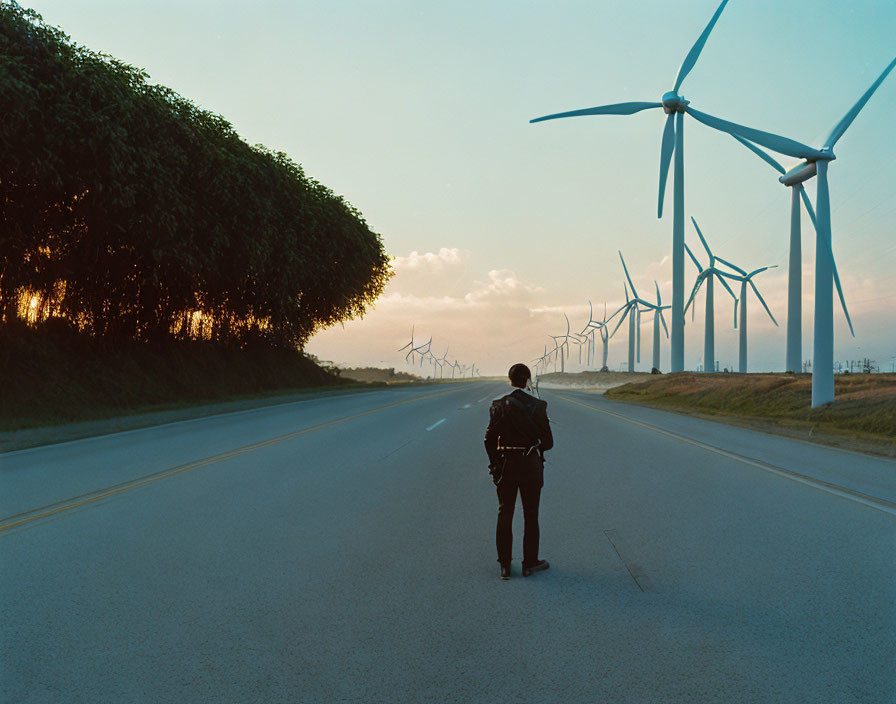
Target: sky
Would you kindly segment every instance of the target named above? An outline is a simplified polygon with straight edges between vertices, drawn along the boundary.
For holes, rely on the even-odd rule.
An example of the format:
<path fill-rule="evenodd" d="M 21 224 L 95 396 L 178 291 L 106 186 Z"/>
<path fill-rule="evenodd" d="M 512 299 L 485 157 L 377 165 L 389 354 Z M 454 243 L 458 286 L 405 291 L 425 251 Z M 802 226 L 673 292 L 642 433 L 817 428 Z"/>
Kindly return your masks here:
<path fill-rule="evenodd" d="M 585 117 L 529 124 L 531 117 L 630 100 L 658 101 L 672 87 L 680 64 L 717 7 L 715 0 L 558 0 L 554 2 L 362 0 L 295 1 L 35 0 L 29 5 L 80 43 L 145 69 L 154 81 L 229 119 L 246 141 L 286 152 L 310 174 L 355 205 L 382 238 L 396 274 L 366 317 L 320 332 L 307 345 L 306 351 L 344 366 L 376 366 L 410 370 L 397 348 L 432 337 L 433 352 L 499 375 L 513 363 L 540 357 L 549 335 L 565 333 L 564 312 L 581 331 L 593 300 L 596 318 L 624 303 L 621 249 L 638 292 L 645 298 L 657 281 L 665 303 L 671 303 L 671 174 L 664 219 L 656 219 L 659 153 L 664 117 L 659 109 L 625 117 Z M 896 4 L 889 0 L 730 0 L 680 93 L 699 110 L 818 145 L 896 54 Z M 896 164 L 896 71 L 892 72 L 838 144 L 830 175 L 834 251 L 856 335 L 851 337 L 842 312 L 835 306 L 835 360 L 874 359 L 887 371 L 896 363 Z M 779 325 L 773 324 L 754 297 L 749 302 L 749 371 L 784 370 L 790 194 L 772 169 L 726 135 L 685 118 L 685 214 L 696 218 L 714 253 L 746 269 L 778 265 L 755 279 Z M 815 245 L 811 224 L 803 217 L 803 358 L 811 358 Z M 716 355 L 722 367 L 736 368 L 738 337 L 731 308 L 716 287 Z M 703 293 L 685 327 L 685 367 L 696 370 L 703 353 Z M 609 343 L 609 367 L 618 370 L 627 357 L 626 324 Z M 652 318 L 644 315 L 641 370 L 649 371 Z M 688 223 L 685 241 L 705 261 L 694 228 Z M 663 337 L 660 368 L 669 369 L 669 342 Z M 686 295 L 698 273 L 688 262 Z M 814 179 L 806 188 L 814 201 Z"/>

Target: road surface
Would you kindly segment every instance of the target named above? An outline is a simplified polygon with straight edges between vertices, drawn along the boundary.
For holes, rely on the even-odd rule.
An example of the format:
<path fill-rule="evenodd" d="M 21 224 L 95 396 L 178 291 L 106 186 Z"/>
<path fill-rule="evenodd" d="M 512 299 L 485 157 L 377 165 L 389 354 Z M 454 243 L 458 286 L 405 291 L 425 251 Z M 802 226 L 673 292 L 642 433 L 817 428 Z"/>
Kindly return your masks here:
<path fill-rule="evenodd" d="M 896 691 L 896 463 L 654 410 L 614 403 L 586 392 L 545 392 L 557 447 L 549 453 L 541 508 L 542 555 L 552 568 L 524 580 L 520 574 L 521 512 L 516 511 L 514 579 L 501 582 L 493 548 L 496 501 L 482 444 L 489 401 L 508 389 L 496 382 L 471 382 L 315 399 L 0 455 L 0 701 L 12 702 L 895 702 Z"/>

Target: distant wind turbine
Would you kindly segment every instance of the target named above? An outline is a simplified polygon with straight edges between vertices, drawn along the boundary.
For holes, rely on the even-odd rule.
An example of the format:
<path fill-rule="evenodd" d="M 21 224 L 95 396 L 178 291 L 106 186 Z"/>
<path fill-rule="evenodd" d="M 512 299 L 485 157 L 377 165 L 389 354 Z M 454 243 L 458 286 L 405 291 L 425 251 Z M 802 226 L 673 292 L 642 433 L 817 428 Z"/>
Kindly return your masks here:
<path fill-rule="evenodd" d="M 646 311 L 654 310 L 654 329 L 653 340 L 654 344 L 653 355 L 653 368 L 659 369 L 660 348 L 659 326 L 661 321 L 668 337 L 668 330 L 661 311 L 671 306 L 662 306 L 658 285 L 655 280 L 657 299 L 655 304 L 640 297 L 637 293 L 620 250 L 619 252 L 620 259 L 622 263 L 625 275 L 633 295 L 632 301 L 634 309 L 630 315 L 630 335 L 633 317 L 637 316 L 637 324 L 640 324 L 640 314 L 642 305 Z M 641 338 L 638 334 L 638 346 Z"/>
<path fill-rule="evenodd" d="M 697 268 L 698 276 L 688 301 L 685 307 L 685 312 L 691 304 L 702 285 L 706 283 L 704 349 L 704 371 L 715 371 L 714 332 L 714 300 L 713 285 L 716 277 L 731 296 L 736 306 L 737 298 L 725 280 L 723 272 L 715 267 L 716 258 L 710 249 L 695 219 L 691 217 L 692 222 L 700 240 L 709 258 L 709 265 L 704 269 L 691 250 L 685 245 L 686 251 Z"/>
<path fill-rule="evenodd" d="M 405 350 L 409 350 L 406 355 L 405 359 L 407 364 L 409 356 L 411 359 L 411 364 L 415 363 L 414 356 L 414 327 L 412 324 L 412 331 L 411 338 L 410 342 L 401 348 L 396 351 L 400 352 Z"/>
<path fill-rule="evenodd" d="M 602 342 L 602 362 L 601 371 L 608 371 L 607 363 L 608 353 L 608 341 L 609 335 L 606 303 L 604 303 L 604 313 L 601 321 L 595 321 L 593 318 L 593 311 L 589 318 L 588 327 L 592 327 L 592 341 L 593 339 L 593 333 L 595 329 L 599 330 Z M 590 300 L 588 305 L 591 306 Z"/>
<path fill-rule="evenodd" d="M 661 146 L 657 216 L 662 218 L 663 202 L 670 163 L 674 153 L 675 163 L 673 175 L 673 233 L 672 256 L 673 277 L 671 351 L 671 372 L 679 372 L 684 370 L 684 194 L 684 148 L 683 137 L 685 112 L 700 120 L 699 116 L 711 117 L 689 107 L 689 102 L 678 93 L 684 79 L 694 67 L 709 36 L 728 0 L 722 0 L 708 24 L 688 53 L 679 70 L 672 90 L 664 94 L 660 102 L 626 102 L 553 114 L 533 119 L 532 123 L 552 119 L 591 115 L 629 115 L 648 109 L 662 108 L 667 115 Z"/>
<path fill-rule="evenodd" d="M 565 372 L 565 361 L 566 357 L 564 353 L 564 347 L 568 354 L 569 347 L 568 342 L 570 338 L 570 323 L 567 315 L 564 312 L 564 317 L 567 324 L 567 330 L 565 335 L 555 336 L 551 335 L 555 342 L 556 348 L 554 349 L 558 350 L 560 355 L 561 373 Z M 562 338 L 562 343 L 556 342 Z"/>
<path fill-rule="evenodd" d="M 431 354 L 430 349 L 432 340 L 431 336 L 428 341 L 422 345 L 411 349 L 410 355 L 415 352 L 420 356 L 420 366 L 422 370 L 424 360 L 425 360 L 427 354 Z"/>
<path fill-rule="evenodd" d="M 755 294 L 774 324 L 779 326 L 752 279 L 756 275 L 771 268 L 776 268 L 777 264 L 759 268 L 748 273 L 743 269 L 717 256 L 716 259 L 739 274 L 735 275 L 727 272 L 720 272 L 722 276 L 737 281 L 741 282 L 740 308 L 739 373 L 747 373 L 747 284 L 751 286 Z M 704 360 L 704 369 L 708 361 Z M 738 324 L 736 315 L 735 328 Z M 714 365 L 714 361 L 710 360 L 710 364 Z"/>
<path fill-rule="evenodd" d="M 622 313 L 620 318 L 610 336 L 612 338 L 627 316 L 629 320 L 628 341 L 628 371 L 633 372 L 635 368 L 635 355 L 634 346 L 636 334 L 635 329 L 635 316 L 632 309 L 637 309 L 637 298 L 631 299 L 628 294 L 628 290 L 624 282 L 624 290 L 626 303 L 615 312 L 610 319 L 614 318 L 617 314 Z"/>

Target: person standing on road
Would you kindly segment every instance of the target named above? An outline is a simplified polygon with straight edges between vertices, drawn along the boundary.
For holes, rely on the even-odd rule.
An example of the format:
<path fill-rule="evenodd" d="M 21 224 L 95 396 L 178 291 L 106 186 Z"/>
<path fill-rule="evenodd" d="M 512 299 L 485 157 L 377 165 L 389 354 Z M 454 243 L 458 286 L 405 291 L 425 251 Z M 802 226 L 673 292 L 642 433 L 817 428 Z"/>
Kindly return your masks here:
<path fill-rule="evenodd" d="M 509 579 L 512 556 L 512 522 L 518 492 L 523 506 L 524 525 L 522 575 L 527 577 L 536 572 L 548 569 L 548 562 L 538 558 L 540 534 L 538 520 L 539 503 L 543 481 L 544 453 L 553 447 L 553 439 L 546 411 L 547 403 L 526 392 L 532 374 L 525 364 L 513 364 L 508 373 L 513 392 L 491 403 L 490 418 L 484 441 L 489 460 L 489 471 L 496 486 L 499 504 L 496 534 L 496 543 L 502 579 Z"/>

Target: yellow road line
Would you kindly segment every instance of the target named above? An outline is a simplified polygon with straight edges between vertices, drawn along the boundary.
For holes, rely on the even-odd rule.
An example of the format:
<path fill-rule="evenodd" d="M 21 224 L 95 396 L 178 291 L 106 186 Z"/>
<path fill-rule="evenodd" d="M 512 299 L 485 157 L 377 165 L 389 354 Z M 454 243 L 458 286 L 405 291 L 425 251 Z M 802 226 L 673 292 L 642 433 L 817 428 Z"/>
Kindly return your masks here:
<path fill-rule="evenodd" d="M 0 533 L 22 525 L 104 499 L 203 467 L 238 457 L 253 451 L 273 446 L 304 435 L 342 423 L 411 403 L 457 392 L 464 389 L 457 388 L 400 401 L 395 403 L 336 419 L 260 442 L 248 445 L 168 470 L 145 479 L 136 481 L 105 490 L 101 489 L 99 494 L 89 496 L 80 500 L 63 500 L 63 505 L 4 524 L 0 521 Z"/>
<path fill-rule="evenodd" d="M 627 417 L 623 415 L 595 407 L 560 394 L 555 394 L 560 398 L 570 403 L 623 420 L 630 423 L 687 443 L 739 462 L 756 467 L 791 480 L 870 507 L 896 516 L 896 503 L 880 498 L 872 496 L 835 484 L 726 450 L 710 444 Z"/>

